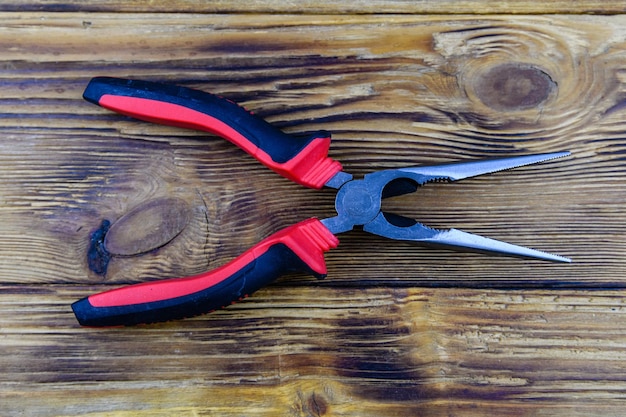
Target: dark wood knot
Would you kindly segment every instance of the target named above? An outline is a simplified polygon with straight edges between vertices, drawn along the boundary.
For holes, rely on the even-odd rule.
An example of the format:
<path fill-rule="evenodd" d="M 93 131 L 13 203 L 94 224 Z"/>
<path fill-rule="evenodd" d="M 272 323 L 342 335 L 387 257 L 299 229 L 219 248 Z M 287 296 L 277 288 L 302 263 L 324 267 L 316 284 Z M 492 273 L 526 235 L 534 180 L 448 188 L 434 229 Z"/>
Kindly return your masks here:
<path fill-rule="evenodd" d="M 316 417 L 320 417 L 325 415 L 328 410 L 328 406 L 327 402 L 323 396 L 314 393 L 309 396 L 307 400 L 306 407 L 308 409 L 309 415 L 312 415 Z"/>
<path fill-rule="evenodd" d="M 127 256 L 145 253 L 163 246 L 171 241 L 183 230 L 190 220 L 190 210 L 185 201 L 175 198 L 158 198 L 146 202 L 136 207 L 112 224 L 104 239 L 104 245 L 108 252 L 114 255 L 122 255 Z"/>
<path fill-rule="evenodd" d="M 532 65 L 516 63 L 506 63 L 493 67 L 478 77 L 475 83 L 475 92 L 478 98 L 486 105 L 498 111 L 514 111 L 537 107 L 546 101 L 557 87 L 550 75 L 540 68 Z"/>

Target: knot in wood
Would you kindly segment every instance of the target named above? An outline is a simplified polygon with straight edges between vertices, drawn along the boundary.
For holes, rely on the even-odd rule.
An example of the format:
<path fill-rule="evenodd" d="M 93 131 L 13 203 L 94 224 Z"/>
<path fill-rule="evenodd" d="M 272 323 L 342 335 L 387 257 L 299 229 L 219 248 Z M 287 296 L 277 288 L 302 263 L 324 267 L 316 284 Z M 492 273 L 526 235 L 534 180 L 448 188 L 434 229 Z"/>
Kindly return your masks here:
<path fill-rule="evenodd" d="M 306 408 L 309 413 L 307 414 L 317 417 L 323 416 L 327 413 L 328 409 L 328 404 L 324 397 L 318 394 L 312 393 L 308 398 L 306 402 Z"/>
<path fill-rule="evenodd" d="M 475 82 L 475 92 L 479 99 L 486 105 L 498 111 L 513 111 L 522 110 L 539 106 L 548 99 L 557 86 L 549 74 L 540 68 L 532 65 L 516 63 L 499 64 L 480 75 Z"/>
<path fill-rule="evenodd" d="M 176 198 L 158 198 L 143 203 L 131 210 L 115 222 L 110 228 L 104 239 L 104 245 L 107 251 L 114 255 L 128 256 L 141 254 L 162 247 L 178 236 L 188 223 L 191 215 L 188 205 L 184 200 Z"/>

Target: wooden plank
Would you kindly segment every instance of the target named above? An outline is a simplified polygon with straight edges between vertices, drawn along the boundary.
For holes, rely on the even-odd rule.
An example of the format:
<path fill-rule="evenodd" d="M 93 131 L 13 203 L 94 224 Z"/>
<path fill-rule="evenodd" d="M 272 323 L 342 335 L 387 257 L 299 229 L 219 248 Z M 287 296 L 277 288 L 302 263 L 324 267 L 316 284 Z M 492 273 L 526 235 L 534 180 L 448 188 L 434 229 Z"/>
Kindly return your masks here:
<path fill-rule="evenodd" d="M 16 12 L 0 14 L 0 135 L 0 350 L 0 416 L 273 415 L 395 416 L 416 415 L 623 415 L 625 385 L 622 289 L 624 285 L 624 118 L 625 16 L 557 16 L 253 15 Z M 574 156 L 549 166 L 538 166 L 453 185 L 431 184 L 413 195 L 386 202 L 386 208 L 439 227 L 450 226 L 573 257 L 574 264 L 564 266 L 421 249 L 355 232 L 341 237 L 341 246 L 327 256 L 330 277 L 320 283 L 307 276 L 288 276 L 243 303 L 216 314 L 154 326 L 102 330 L 78 328 L 69 306 L 77 298 L 121 284 L 191 274 L 221 265 L 272 232 L 307 217 L 332 215 L 334 192 L 306 190 L 274 175 L 230 144 L 204 134 L 129 120 L 82 101 L 80 96 L 88 80 L 96 74 L 166 81 L 214 92 L 235 99 L 290 133 L 327 129 L 334 132 L 332 155 L 358 176 L 377 168 L 568 149 Z M 137 207 L 165 197 L 179 199 L 190 218 L 181 234 L 164 246 L 141 256 L 113 257 L 105 274 L 90 271 L 87 254 L 93 234 L 106 219 L 114 222 Z"/>
<path fill-rule="evenodd" d="M 574 156 L 550 165 L 532 167 L 452 185 L 432 184 L 411 195 L 385 202 L 385 209 L 414 217 L 433 227 L 452 227 L 572 257 L 575 264 L 562 266 L 421 249 L 410 244 L 389 242 L 356 232 L 342 236 L 342 246 L 328 256 L 330 281 L 340 285 L 376 285 L 401 281 L 406 285 L 530 286 L 561 285 L 622 286 L 624 282 L 624 225 L 623 117 L 624 17 L 476 17 L 351 16 L 347 17 L 275 16 L 147 15 L 139 21 L 134 14 L 70 15 L 51 15 L 42 21 L 39 14 L 0 15 L 7 51 L 4 55 L 0 127 L 3 137 L 0 171 L 3 222 L 0 243 L 0 275 L 5 283 L 66 282 L 103 282 L 105 277 L 88 272 L 86 257 L 90 236 L 105 219 L 113 221 L 148 200 L 172 196 L 186 201 L 191 211 L 189 226 L 170 245 L 146 256 L 114 259 L 105 280 L 111 284 L 199 272 L 226 262 L 271 232 L 308 217 L 333 215 L 333 192 L 312 192 L 279 178 L 229 144 L 200 133 L 129 120 L 82 101 L 81 94 L 90 76 L 107 75 L 169 81 L 218 93 L 238 101 L 287 131 L 295 133 L 327 128 L 335 134 L 332 155 L 357 176 L 378 168 L 570 149 Z"/>
<path fill-rule="evenodd" d="M 137 0 L 133 1 L 107 0 L 95 2 L 87 2 L 76 0 L 67 0 L 62 2 L 51 0 L 22 1 L 12 0 L 3 2 L 0 6 L 0 11 L 34 11 L 57 12 L 83 11 L 98 12 L 125 12 L 148 13 L 152 12 L 185 13 L 300 13 L 335 14 L 333 13 L 370 14 L 398 13 L 405 14 L 557 14 L 618 14 L 624 12 L 625 8 L 623 1 L 586 0 L 573 2 L 565 0 L 554 0 L 539 2 L 524 0 L 510 0 L 506 2 L 477 0 L 441 0 L 437 1 L 421 0 L 408 1 L 398 0 L 353 0 L 333 1 L 323 0 L 294 2 L 290 1 L 264 0 L 233 1 L 221 0 L 206 2 L 199 2 L 195 0 Z"/>
<path fill-rule="evenodd" d="M 426 415 L 583 416 L 601 413 L 608 416 L 621 416 L 626 390 L 626 371 L 624 367 L 626 311 L 622 291 L 521 291 L 377 288 L 373 289 L 271 288 L 260 291 L 256 297 L 213 315 L 166 324 L 120 329 L 78 329 L 67 304 L 87 289 L 64 286 L 2 286 L 0 293 L 0 316 L 2 324 L 2 356 L 0 360 L 0 401 L 3 415 L 56 416 L 74 415 L 99 416 L 207 415 L 382 416 Z"/>

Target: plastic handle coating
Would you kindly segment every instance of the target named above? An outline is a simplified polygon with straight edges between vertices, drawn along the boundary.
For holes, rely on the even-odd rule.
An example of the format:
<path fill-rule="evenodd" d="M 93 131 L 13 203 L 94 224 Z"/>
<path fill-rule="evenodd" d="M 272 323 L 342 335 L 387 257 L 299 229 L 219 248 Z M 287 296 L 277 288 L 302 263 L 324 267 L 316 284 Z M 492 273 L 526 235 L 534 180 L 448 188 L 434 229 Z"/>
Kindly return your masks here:
<path fill-rule="evenodd" d="M 209 93 L 168 84 L 104 77 L 96 77 L 91 80 L 83 94 L 86 100 L 122 114 L 143 120 L 168 125 L 206 131 L 227 139 L 279 174 L 295 182 L 308 187 L 319 189 L 342 168 L 340 163 L 327 156 L 331 140 L 330 133 L 323 131 L 304 136 L 288 135 L 231 101 Z"/>
<path fill-rule="evenodd" d="M 72 306 L 75 315 L 81 325 L 97 327 L 143 324 L 166 321 L 195 316 L 222 308 L 242 299 L 286 273 L 293 272 L 307 272 L 321 278 L 327 273 L 323 253 L 338 246 L 338 240 L 319 220 L 312 218 L 284 229 L 265 239 L 238 257 L 218 269 L 195 276 L 136 284 L 93 295 L 75 302 Z"/>

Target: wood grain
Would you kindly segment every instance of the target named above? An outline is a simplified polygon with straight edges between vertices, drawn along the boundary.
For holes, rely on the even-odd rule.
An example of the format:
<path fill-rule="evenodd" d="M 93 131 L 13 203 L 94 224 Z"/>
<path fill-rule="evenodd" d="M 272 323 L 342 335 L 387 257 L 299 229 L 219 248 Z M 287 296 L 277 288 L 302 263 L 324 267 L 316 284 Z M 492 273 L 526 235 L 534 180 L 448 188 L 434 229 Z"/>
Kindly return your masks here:
<path fill-rule="evenodd" d="M 494 413 L 505 416 L 590 415 L 621 415 L 626 384 L 624 365 L 626 311 L 621 291 L 526 291 L 522 292 L 451 289 L 413 289 L 389 288 L 341 290 L 334 289 L 286 288 L 261 290 L 255 298 L 212 315 L 167 324 L 120 329 L 79 329 L 66 305 L 88 288 L 59 286 L 38 287 L 24 293 L 24 287 L 4 286 L 0 295 L 0 312 L 3 318 L 3 353 L 0 359 L 3 415 L 47 416 L 52 415 L 125 416 L 148 415 L 226 415 L 361 416 L 446 415 L 480 416 Z"/>
<path fill-rule="evenodd" d="M 372 2 L 358 14 L 333 14 L 354 9 L 346 4 L 305 3 L 296 14 L 269 14 L 284 3 L 214 3 L 205 10 L 192 1 L 171 3 L 143 2 L 63 3 L 29 2 L 24 13 L 9 1 L 0 10 L 0 187 L 0 416 L 260 415 L 327 416 L 483 415 L 548 416 L 622 415 L 626 388 L 623 353 L 625 344 L 622 290 L 626 284 L 623 201 L 626 194 L 624 102 L 626 57 L 626 16 L 558 16 L 416 15 L 421 4 L 430 11 L 461 12 L 476 2 L 460 2 L 455 10 L 446 2 L 387 3 L 395 15 L 371 14 L 380 3 Z M 202 133 L 160 126 L 124 118 L 81 100 L 86 81 L 97 74 L 165 81 L 217 93 L 237 101 L 291 134 L 322 129 L 333 131 L 332 155 L 357 177 L 375 169 L 487 157 L 570 150 L 571 158 L 455 184 L 430 184 L 414 194 L 385 201 L 385 208 L 438 227 L 452 227 L 572 257 L 570 266 L 425 249 L 356 232 L 339 236 L 342 244 L 327 256 L 329 274 L 325 282 L 303 275 L 286 276 L 243 303 L 212 315 L 154 326 L 100 330 L 79 328 L 68 306 L 78 298 L 122 284 L 196 273 L 221 265 L 276 230 L 311 216 L 333 215 L 334 192 L 307 190 L 275 175 L 229 143 Z M 169 244 L 139 256 L 113 256 L 105 274 L 90 271 L 87 256 L 92 235 L 106 219 L 114 223 L 136 207 L 163 198 L 175 198 L 188 208 L 188 224 Z M 514 12 L 547 12 L 563 3 L 508 2 Z M 576 13 L 585 8 L 619 13 L 619 3 L 579 2 L 565 12 Z M 475 13 L 497 12 L 502 6 L 489 2 Z"/>
<path fill-rule="evenodd" d="M 385 202 L 385 209 L 414 217 L 433 227 L 452 227 L 572 257 L 576 266 L 548 265 L 507 260 L 455 255 L 416 248 L 354 233 L 342 237 L 342 248 L 328 257 L 332 283 L 355 283 L 354 269 L 360 267 L 357 285 L 396 282 L 424 285 L 524 286 L 529 285 L 623 285 L 622 203 L 624 192 L 620 117 L 622 108 L 620 52 L 624 42 L 621 18 L 527 17 L 514 19 L 436 18 L 350 16 L 333 22 L 329 17 L 277 16 L 265 21 L 254 16 L 225 17 L 152 15 L 137 23 L 133 14 L 100 15 L 85 28 L 81 16 L 56 15 L 46 21 L 50 36 L 42 36 L 39 15 L 22 14 L 18 24 L 7 15 L 5 25 L 15 35 L 6 59 L 1 127 L 7 138 L 2 170 L 7 228 L 6 266 L 31 243 L 32 214 L 36 215 L 37 250 L 54 251 L 60 238 L 66 243 L 60 251 L 74 261 L 82 259 L 90 235 L 104 219 L 113 221 L 146 200 L 170 195 L 186 201 L 193 210 L 192 223 L 168 252 L 121 262 L 106 275 L 109 283 L 143 280 L 146 275 L 190 274 L 227 261 L 271 232 L 310 216 L 332 216 L 333 193 L 304 190 L 273 175 L 229 144 L 197 133 L 124 119 L 79 99 L 89 77 L 102 74 L 168 81 L 212 91 L 238 101 L 290 133 L 326 129 L 335 133 L 332 154 L 357 176 L 378 168 L 569 149 L 574 155 L 567 160 L 452 185 L 430 185 L 412 195 Z M 84 282 L 85 269 L 28 270 L 47 256 L 21 266 L 22 274 L 7 273 L 8 282 Z M 499 83 L 488 84 L 494 67 L 504 77 L 535 73 L 539 78 L 523 78 L 529 90 L 501 106 L 485 97 L 497 95 Z M 391 258 L 403 266 L 401 277 L 383 260 Z M 528 105 L 528 94 L 540 96 Z"/>
<path fill-rule="evenodd" d="M 441 0 L 437 1 L 421 0 L 406 1 L 402 0 L 345 0 L 339 1 L 319 0 L 315 1 L 257 0 L 238 1 L 216 0 L 209 2 L 200 2 L 193 0 L 135 0 L 130 2 L 117 0 L 103 0 L 96 2 L 88 2 L 77 0 L 68 0 L 61 2 L 50 0 L 6 0 L 0 6 L 0 11 L 91 12 L 126 12 L 147 13 L 154 12 L 183 13 L 293 13 L 297 14 L 308 13 L 327 14 L 331 13 L 372 14 L 398 13 L 403 14 L 444 14 L 448 15 L 461 14 L 555 14 L 617 14 L 625 12 L 625 4 L 621 1 L 585 0 L 581 1 L 553 0 L 538 2 L 523 0 L 510 0 L 505 2 L 477 0 Z"/>

